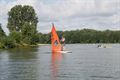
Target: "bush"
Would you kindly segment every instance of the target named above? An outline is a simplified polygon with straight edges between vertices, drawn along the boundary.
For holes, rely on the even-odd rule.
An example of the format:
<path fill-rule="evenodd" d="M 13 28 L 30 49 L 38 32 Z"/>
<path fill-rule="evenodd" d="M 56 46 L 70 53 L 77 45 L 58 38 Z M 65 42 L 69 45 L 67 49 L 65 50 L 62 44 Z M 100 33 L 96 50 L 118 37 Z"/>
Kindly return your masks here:
<path fill-rule="evenodd" d="M 14 48 L 15 47 L 15 43 L 13 39 L 9 37 L 3 37 L 1 41 L 1 43 L 2 43 L 0 47 L 3 48 Z"/>
<path fill-rule="evenodd" d="M 16 43 L 20 43 L 22 38 L 22 36 L 20 32 L 14 31 L 10 33 L 9 37 L 13 39 L 15 42 Z"/>

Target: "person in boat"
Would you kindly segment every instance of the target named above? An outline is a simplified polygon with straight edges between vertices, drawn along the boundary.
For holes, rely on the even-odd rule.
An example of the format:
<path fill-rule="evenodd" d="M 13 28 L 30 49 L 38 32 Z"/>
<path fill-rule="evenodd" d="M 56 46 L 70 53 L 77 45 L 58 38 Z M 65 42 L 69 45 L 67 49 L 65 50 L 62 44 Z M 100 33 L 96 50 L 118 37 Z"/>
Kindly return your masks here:
<path fill-rule="evenodd" d="M 97 47 L 99 47 L 97 48 L 101 47 L 100 43 Z"/>
<path fill-rule="evenodd" d="M 61 51 L 65 50 L 64 49 L 65 43 L 65 39 L 62 35 L 61 41 L 60 39 L 61 43 Z"/>

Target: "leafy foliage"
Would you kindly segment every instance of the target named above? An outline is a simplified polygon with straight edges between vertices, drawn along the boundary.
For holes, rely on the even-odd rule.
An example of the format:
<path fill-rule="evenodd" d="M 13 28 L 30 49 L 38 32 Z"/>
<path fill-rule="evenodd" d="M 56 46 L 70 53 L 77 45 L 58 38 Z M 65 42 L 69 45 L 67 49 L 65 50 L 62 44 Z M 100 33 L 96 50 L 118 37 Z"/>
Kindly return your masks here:
<path fill-rule="evenodd" d="M 0 25 L 0 37 L 6 36 L 5 33 L 2 28 L 1 23 Z"/>
<path fill-rule="evenodd" d="M 38 41 L 39 43 L 39 37 L 37 31 L 37 27 L 38 19 L 36 15 L 35 11 L 32 6 L 24 5 L 26 6 L 19 5 L 17 5 L 12 8 L 11 9 L 8 13 L 8 21 L 7 28 L 9 29 L 10 33 L 8 36 L 5 36 L 5 34 L 1 27 L 1 25 L 0 23 L 0 48 L 13 48 L 20 45 L 25 45 L 23 44 L 28 45 L 37 44 Z M 2 35 L 4 38 L 1 37 Z"/>
<path fill-rule="evenodd" d="M 11 38 L 16 42 L 14 43 L 20 43 L 22 39 L 22 34 L 20 32 L 14 31 L 10 33 L 9 36 Z"/>
<path fill-rule="evenodd" d="M 39 33 L 38 35 L 39 37 L 39 43 L 44 43 L 42 44 L 50 43 L 51 38 L 50 37 L 50 33 L 46 34 Z"/>
<path fill-rule="evenodd" d="M 0 48 L 14 48 L 16 46 L 14 40 L 12 38 L 8 37 L 3 37 L 0 42 Z"/>
<path fill-rule="evenodd" d="M 19 5 L 14 6 L 11 10 L 10 10 L 8 14 L 9 16 L 8 20 L 8 24 L 7 26 L 10 32 L 10 37 L 14 39 L 16 43 L 22 43 L 20 42 L 24 43 L 32 45 L 30 44 L 36 44 L 37 41 L 38 43 L 37 31 L 37 27 L 38 19 L 36 15 L 35 11 L 32 6 L 24 5 L 26 6 Z"/>
<path fill-rule="evenodd" d="M 108 30 L 102 31 L 98 31 L 90 29 L 83 29 L 81 30 L 66 31 L 63 31 L 65 32 L 59 31 L 57 32 L 59 36 L 59 37 L 64 36 L 66 39 L 66 41 L 64 42 L 69 43 L 120 43 L 120 38 L 119 34 L 120 36 L 120 31 L 112 31 Z M 39 35 L 40 39 L 40 44 L 42 40 L 42 43 L 50 43 L 50 37 L 50 33 L 46 34 L 41 34 Z M 49 36 L 49 39 L 45 37 L 48 36 Z M 48 39 L 49 41 L 47 41 Z"/>
<path fill-rule="evenodd" d="M 24 5 L 26 6 L 19 5 L 15 5 L 17 6 L 14 6 L 8 13 L 9 18 L 8 16 L 8 22 L 7 26 L 10 32 L 13 31 L 19 31 L 19 33 L 26 22 L 30 24 L 28 25 L 34 25 L 35 29 L 36 28 L 38 21 L 38 19 L 36 15 L 35 11 L 32 6 Z"/>

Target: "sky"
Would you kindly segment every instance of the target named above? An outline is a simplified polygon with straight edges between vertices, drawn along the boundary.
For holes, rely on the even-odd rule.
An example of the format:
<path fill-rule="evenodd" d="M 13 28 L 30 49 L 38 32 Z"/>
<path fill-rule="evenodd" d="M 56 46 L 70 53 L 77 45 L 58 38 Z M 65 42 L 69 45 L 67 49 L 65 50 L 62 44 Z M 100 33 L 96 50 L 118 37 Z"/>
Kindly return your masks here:
<path fill-rule="evenodd" d="M 86 28 L 100 30 L 104 30 L 108 29 L 113 30 L 120 30 L 120 0 L 0 0 L 0 22 L 2 25 L 2 27 L 6 33 L 8 33 L 8 29 L 6 28 L 8 15 L 8 11 L 10 11 L 10 9 L 16 5 L 28 5 L 33 6 L 35 10 L 38 17 L 39 22 L 37 28 L 38 31 L 43 33 L 47 33 L 51 31 L 51 27 L 53 22 L 58 30 L 63 30 L 61 31 L 69 30 L 73 30 Z"/>

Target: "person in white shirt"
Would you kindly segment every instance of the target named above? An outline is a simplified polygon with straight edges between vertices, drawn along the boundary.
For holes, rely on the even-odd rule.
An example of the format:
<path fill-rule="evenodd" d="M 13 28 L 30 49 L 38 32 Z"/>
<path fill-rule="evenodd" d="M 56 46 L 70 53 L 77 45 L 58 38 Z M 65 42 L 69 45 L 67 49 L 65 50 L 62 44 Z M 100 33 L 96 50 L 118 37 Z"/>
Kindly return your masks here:
<path fill-rule="evenodd" d="M 65 43 L 65 39 L 62 35 L 61 42 L 61 47 L 62 45 L 61 51 L 65 50 L 64 49 Z"/>

